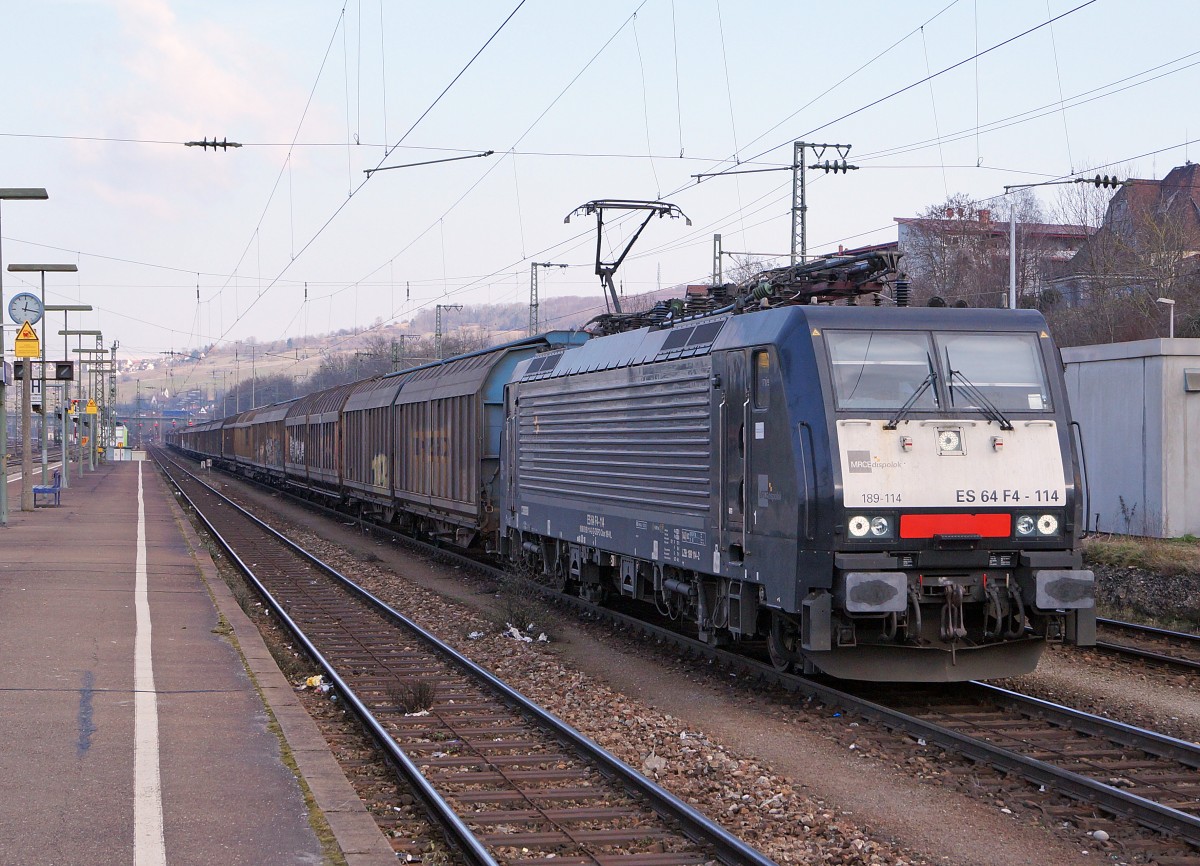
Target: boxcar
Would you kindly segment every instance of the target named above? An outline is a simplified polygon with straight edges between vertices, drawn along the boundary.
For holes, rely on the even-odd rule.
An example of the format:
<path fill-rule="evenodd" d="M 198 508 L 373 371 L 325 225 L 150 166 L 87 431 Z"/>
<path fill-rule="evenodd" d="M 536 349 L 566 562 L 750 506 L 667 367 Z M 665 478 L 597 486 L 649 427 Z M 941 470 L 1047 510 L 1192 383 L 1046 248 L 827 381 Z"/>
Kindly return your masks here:
<path fill-rule="evenodd" d="M 173 433 L 170 441 L 186 453 L 199 459 L 214 458 L 221 458 L 221 430 L 223 419 L 216 419 L 184 428 Z"/>
<path fill-rule="evenodd" d="M 289 484 L 307 491 L 338 500 L 345 498 L 342 488 L 342 411 L 347 399 L 358 383 L 351 383 L 308 395 L 295 401 L 284 418 L 286 442 L 284 468 Z"/>
<path fill-rule="evenodd" d="M 403 386 L 396 395 L 395 492 L 398 507 L 426 533 L 466 547 L 480 544 L 489 549 L 499 549 L 501 494 L 500 481 L 501 442 L 504 426 L 504 389 L 518 364 L 553 345 L 580 344 L 589 336 L 581 333 L 553 332 L 408 371 Z"/>
<path fill-rule="evenodd" d="M 376 515 L 386 524 L 394 518 L 393 457 L 391 453 L 394 425 L 392 405 L 397 391 L 403 384 L 405 373 L 357 382 L 346 400 L 343 412 L 343 484 L 350 496 L 358 505 L 360 512 Z"/>
<path fill-rule="evenodd" d="M 233 437 L 233 461 L 238 471 L 255 478 L 282 480 L 284 476 L 285 438 L 284 420 L 294 400 L 249 410 L 238 416 L 230 426 Z"/>

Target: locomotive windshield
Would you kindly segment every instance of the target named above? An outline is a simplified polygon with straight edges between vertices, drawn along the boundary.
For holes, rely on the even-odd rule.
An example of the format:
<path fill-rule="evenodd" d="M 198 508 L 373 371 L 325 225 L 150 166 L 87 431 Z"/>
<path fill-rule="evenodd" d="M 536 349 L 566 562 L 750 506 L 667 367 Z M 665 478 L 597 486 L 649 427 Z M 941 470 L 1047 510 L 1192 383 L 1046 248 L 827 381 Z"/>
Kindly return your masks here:
<path fill-rule="evenodd" d="M 952 409 L 1009 412 L 1047 411 L 1052 407 L 1037 335 L 1030 333 L 825 331 L 838 409 L 883 411 Z"/>
<path fill-rule="evenodd" d="M 826 336 L 830 354 L 839 409 L 893 410 L 901 408 L 927 382 L 933 369 L 932 354 L 933 350 L 928 333 L 829 331 Z M 933 409 L 939 405 L 936 389 L 926 387 L 912 404 L 912 409 Z"/>
<path fill-rule="evenodd" d="M 987 334 L 971 333 L 943 333 L 935 335 L 940 357 L 947 368 L 946 382 L 950 407 L 980 409 L 979 394 L 1002 412 L 1050 409 L 1049 393 L 1036 335 L 1026 333 Z M 965 380 L 969 387 L 962 387 Z"/>

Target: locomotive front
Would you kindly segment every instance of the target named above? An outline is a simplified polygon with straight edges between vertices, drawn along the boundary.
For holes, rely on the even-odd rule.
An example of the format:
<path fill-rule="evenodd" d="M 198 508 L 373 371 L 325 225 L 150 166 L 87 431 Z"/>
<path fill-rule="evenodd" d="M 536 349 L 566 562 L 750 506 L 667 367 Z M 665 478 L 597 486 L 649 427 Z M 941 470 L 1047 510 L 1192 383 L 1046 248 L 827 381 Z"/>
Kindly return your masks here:
<path fill-rule="evenodd" d="M 1094 576 L 1083 568 L 1078 543 L 1082 513 L 1079 478 L 1061 366 L 1041 315 L 1032 311 L 809 307 L 805 318 L 826 414 L 819 427 L 830 457 L 816 495 L 831 570 L 829 586 L 819 587 L 811 571 L 802 575 L 803 616 L 773 622 L 770 644 L 777 663 L 804 659 L 827 673 L 841 677 L 895 680 L 958 680 L 1012 675 L 1033 669 L 1047 640 L 1094 643 Z"/>

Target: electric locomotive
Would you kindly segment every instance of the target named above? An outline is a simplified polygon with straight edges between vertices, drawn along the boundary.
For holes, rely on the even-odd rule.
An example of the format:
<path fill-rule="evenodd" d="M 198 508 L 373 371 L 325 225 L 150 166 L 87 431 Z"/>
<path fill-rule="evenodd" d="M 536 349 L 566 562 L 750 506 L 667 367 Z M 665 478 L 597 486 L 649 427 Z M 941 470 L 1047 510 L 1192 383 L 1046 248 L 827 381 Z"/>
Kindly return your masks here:
<path fill-rule="evenodd" d="M 880 278 L 895 263 L 876 256 L 858 256 L 780 269 L 711 302 L 724 305 L 694 316 L 678 305 L 598 325 L 604 336 L 579 346 L 547 352 L 517 366 L 507 392 L 502 477 L 505 552 L 558 585 L 595 600 L 620 595 L 654 604 L 664 614 L 693 621 L 700 637 L 713 643 L 764 640 L 774 665 L 863 680 L 948 681 L 1015 675 L 1033 670 L 1048 640 L 1094 643 L 1094 578 L 1080 560 L 1081 486 L 1061 362 L 1038 311 L 860 306 L 854 300 L 879 296 Z M 807 302 L 848 299 L 840 306 Z"/>

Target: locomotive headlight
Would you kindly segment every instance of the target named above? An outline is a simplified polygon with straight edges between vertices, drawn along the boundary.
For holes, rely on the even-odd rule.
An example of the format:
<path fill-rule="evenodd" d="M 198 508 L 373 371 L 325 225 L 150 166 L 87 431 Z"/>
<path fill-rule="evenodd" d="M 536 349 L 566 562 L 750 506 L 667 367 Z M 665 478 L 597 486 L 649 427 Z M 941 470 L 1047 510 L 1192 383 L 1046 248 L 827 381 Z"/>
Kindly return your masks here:
<path fill-rule="evenodd" d="M 1037 530 L 1039 535 L 1046 536 L 1057 535 L 1059 527 L 1059 520 L 1054 514 L 1041 514 L 1037 520 Z"/>
<path fill-rule="evenodd" d="M 847 523 L 848 534 L 853 538 L 879 540 L 894 538 L 894 518 L 886 515 L 858 514 L 850 517 Z"/>
<path fill-rule="evenodd" d="M 1020 537 L 1053 537 L 1058 535 L 1060 531 L 1060 517 L 1056 514 L 1048 513 L 1040 514 L 1022 514 L 1017 517 L 1015 523 L 1016 534 Z"/>

